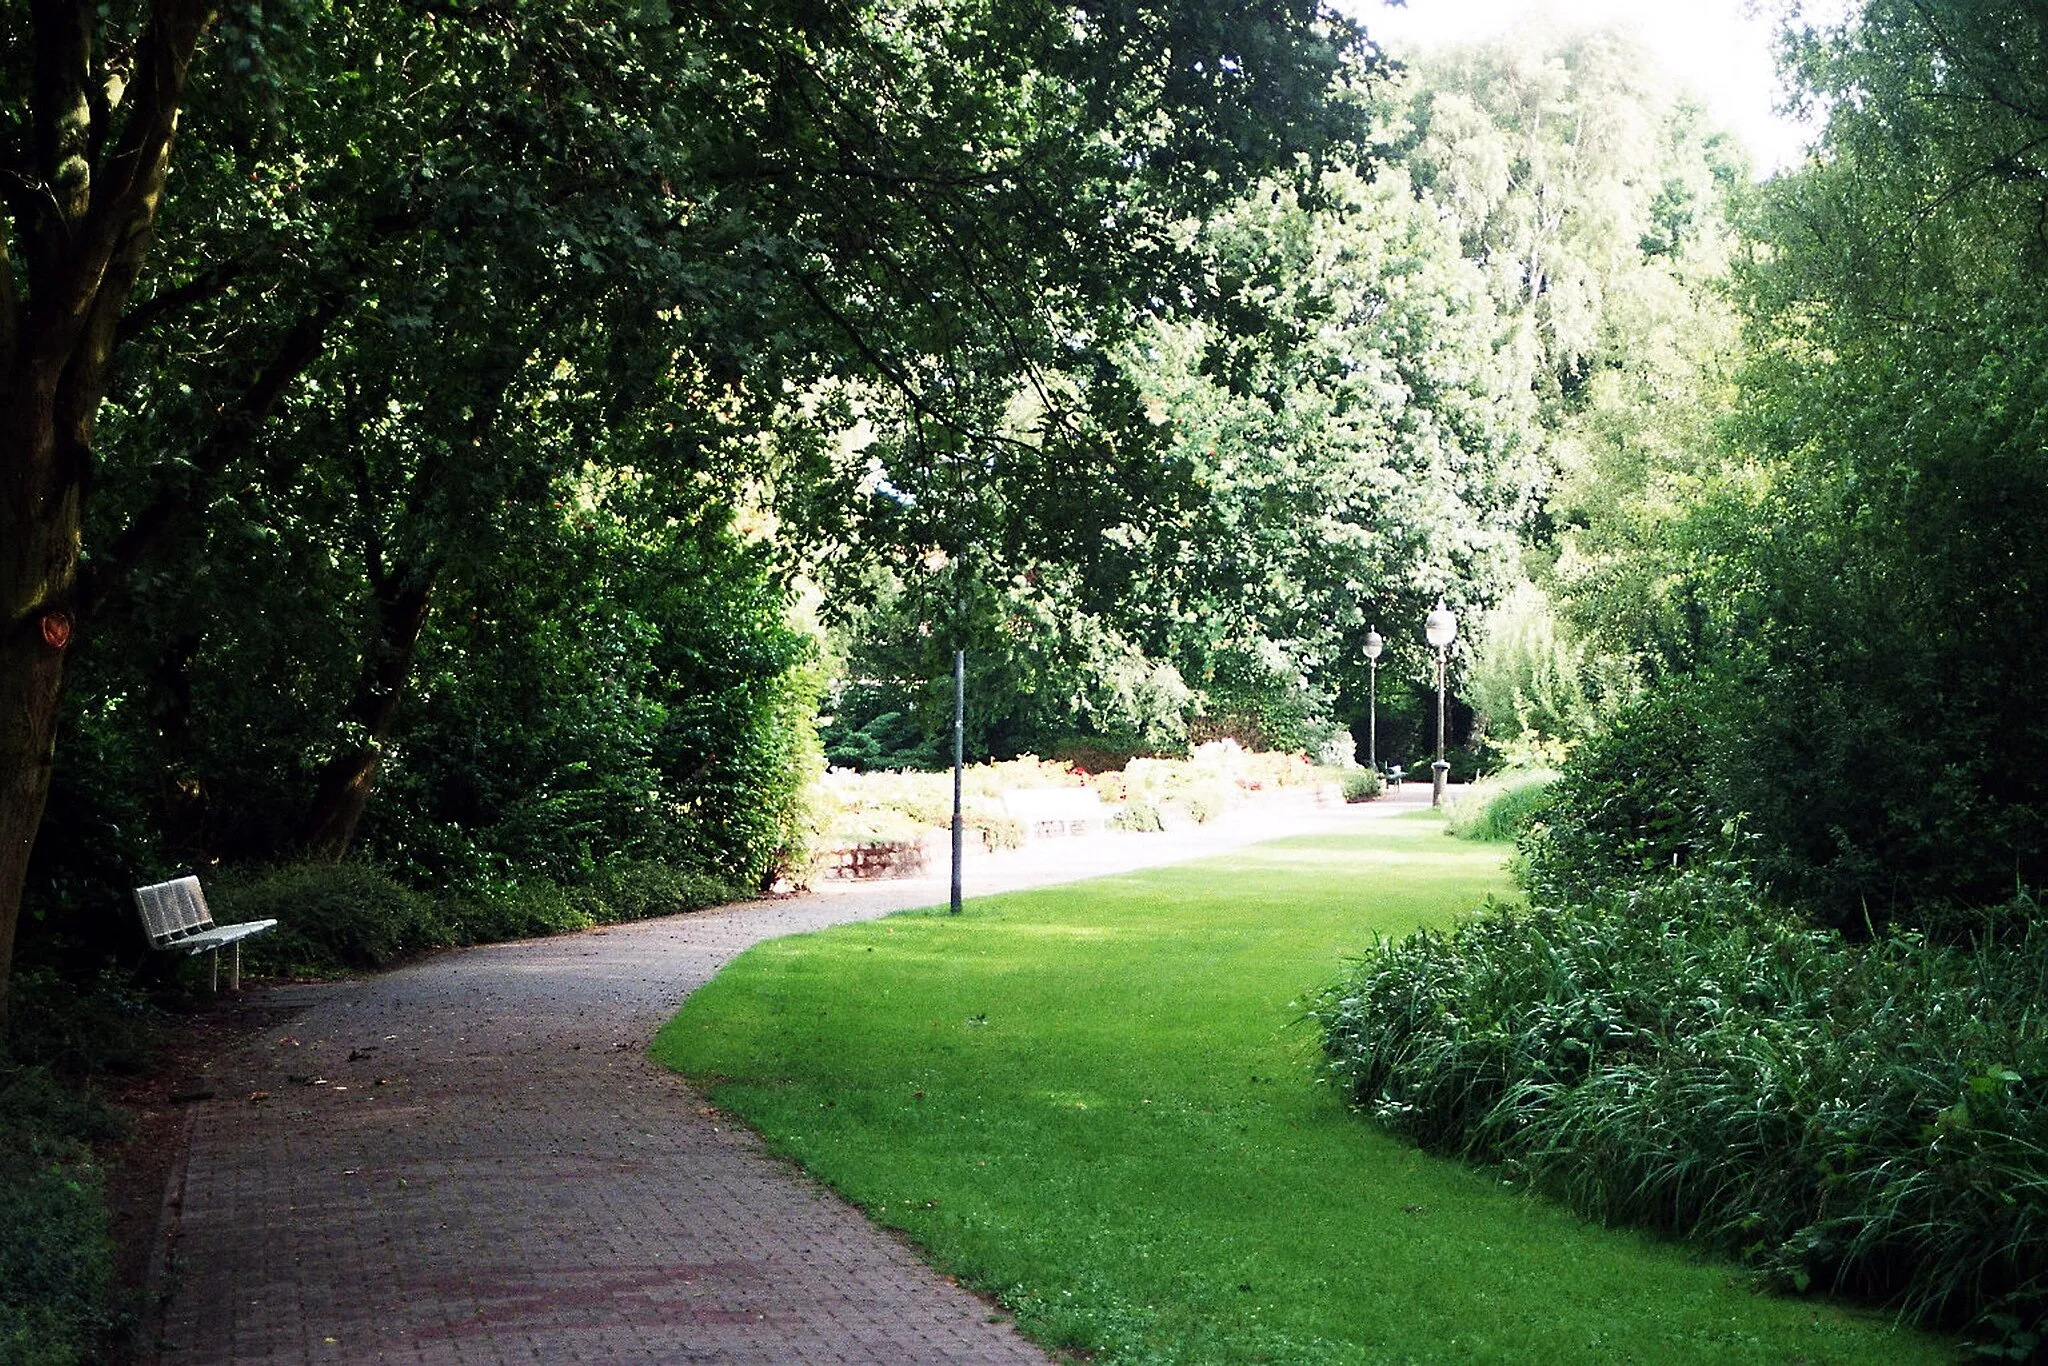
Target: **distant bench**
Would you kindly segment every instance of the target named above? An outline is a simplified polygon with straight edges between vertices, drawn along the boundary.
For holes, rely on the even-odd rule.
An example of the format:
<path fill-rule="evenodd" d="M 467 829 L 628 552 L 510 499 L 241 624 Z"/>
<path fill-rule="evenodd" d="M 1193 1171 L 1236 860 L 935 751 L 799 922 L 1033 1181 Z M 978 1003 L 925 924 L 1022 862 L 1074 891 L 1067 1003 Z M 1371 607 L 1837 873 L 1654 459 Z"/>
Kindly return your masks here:
<path fill-rule="evenodd" d="M 1023 825 L 1028 836 L 1035 837 L 1082 835 L 1104 827 L 1109 810 L 1092 788 L 1048 788 L 1044 789 L 1008 789 L 1003 792 L 1002 799 L 1006 812 Z"/>
<path fill-rule="evenodd" d="M 189 955 L 205 952 L 212 953 L 212 990 L 219 991 L 219 948 L 232 947 L 230 991 L 239 991 L 241 963 L 240 940 L 275 928 L 279 921 L 267 919 L 220 926 L 213 921 L 195 875 L 135 889 L 134 896 L 153 950 L 179 951 Z"/>

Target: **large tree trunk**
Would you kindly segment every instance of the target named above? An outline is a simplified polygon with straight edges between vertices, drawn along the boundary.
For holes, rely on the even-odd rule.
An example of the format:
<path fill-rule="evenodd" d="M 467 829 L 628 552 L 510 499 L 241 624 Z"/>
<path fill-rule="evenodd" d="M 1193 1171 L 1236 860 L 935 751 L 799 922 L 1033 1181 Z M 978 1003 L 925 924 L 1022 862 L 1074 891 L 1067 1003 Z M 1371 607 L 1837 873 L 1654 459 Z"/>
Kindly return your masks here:
<path fill-rule="evenodd" d="M 7 1021 L 7 983 L 27 866 L 42 818 L 50 784 L 65 658 L 71 630 L 70 595 L 77 567 L 79 495 L 75 485 L 52 500 L 20 498 L 12 487 L 0 502 L 0 637 L 0 1028 Z M 0 441 L 0 466 L 11 476 L 34 462 L 16 454 L 26 424 L 9 420 Z M 11 386 L 4 400 L 17 401 L 20 388 Z"/>
<path fill-rule="evenodd" d="M 0 1024 L 6 1019 L 8 981 L 27 865 L 48 795 L 66 651 L 75 614 L 81 528 L 94 418 L 110 382 L 119 323 L 147 258 L 190 64 L 212 12 L 207 0 L 153 0 L 140 31 L 115 37 L 131 47 L 133 78 L 115 95 L 94 59 L 100 10 L 93 0 L 31 0 L 29 88 L 0 90 L 0 98 L 25 106 L 21 143 L 0 144 L 0 201 L 7 211 L 0 223 Z"/>
<path fill-rule="evenodd" d="M 357 471 L 365 515 L 364 562 L 375 605 L 371 639 L 365 645 L 360 683 L 346 713 L 362 738 L 323 764 L 297 842 L 309 856 L 337 862 L 347 854 L 373 792 L 385 745 L 391 735 L 429 613 L 439 562 L 436 552 L 423 552 L 414 563 L 390 564 L 386 538 L 377 531 L 376 493 L 360 442 L 366 438 L 358 434 Z M 417 533 L 424 524 L 441 479 L 442 462 L 429 457 L 414 472 L 400 520 Z M 521 367 L 515 358 L 490 379 L 489 399 L 476 405 L 467 439 L 479 450 L 491 437 L 505 393 Z"/>
<path fill-rule="evenodd" d="M 338 862 L 347 853 L 373 789 L 385 742 L 389 739 L 429 612 L 433 582 L 431 569 L 383 575 L 377 585 L 373 637 L 364 651 L 363 674 L 347 715 L 360 729 L 361 741 L 334 756 L 323 766 L 301 834 L 301 843 L 311 856 Z"/>

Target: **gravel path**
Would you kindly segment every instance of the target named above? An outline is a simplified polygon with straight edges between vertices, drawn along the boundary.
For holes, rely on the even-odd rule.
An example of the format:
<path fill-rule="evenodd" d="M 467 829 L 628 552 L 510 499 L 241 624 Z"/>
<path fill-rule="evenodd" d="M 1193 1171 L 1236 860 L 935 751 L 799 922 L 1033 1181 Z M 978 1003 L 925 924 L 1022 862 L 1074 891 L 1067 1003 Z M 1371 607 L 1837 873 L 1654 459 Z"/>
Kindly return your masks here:
<path fill-rule="evenodd" d="M 830 1193 L 774 1158 L 643 1053 L 650 1036 L 689 993 L 745 948 L 765 939 L 945 901 L 943 879 L 920 879 L 762 902 L 555 938 L 448 953 L 370 979 L 271 990 L 269 1000 L 305 1011 L 210 1069 L 217 1098 L 195 1105 L 188 1158 L 167 1192 L 160 1285 L 168 1294 L 160 1362 L 664 1362 L 1043 1363 L 1047 1358 L 983 1301 L 955 1286 Z M 1426 785 L 1411 785 L 1401 796 L 1360 808 L 1267 805 L 1183 834 L 1044 840 L 1025 851 L 969 861 L 969 895 L 1056 883 L 1186 860 L 1278 835 L 1344 827 L 1429 803 Z"/>

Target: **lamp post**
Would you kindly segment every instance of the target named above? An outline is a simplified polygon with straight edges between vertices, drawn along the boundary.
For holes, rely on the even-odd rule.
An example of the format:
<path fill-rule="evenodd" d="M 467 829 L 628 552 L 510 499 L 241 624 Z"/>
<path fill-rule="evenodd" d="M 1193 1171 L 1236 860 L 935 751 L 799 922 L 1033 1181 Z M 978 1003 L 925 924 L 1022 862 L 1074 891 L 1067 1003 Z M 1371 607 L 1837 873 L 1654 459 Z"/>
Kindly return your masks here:
<path fill-rule="evenodd" d="M 964 748 L 964 693 L 965 683 L 964 648 L 956 648 L 953 663 L 954 705 L 952 727 L 953 761 L 953 801 L 951 835 L 951 856 L 949 914 L 961 914 L 963 891 L 962 874 L 964 831 L 963 786 Z"/>
<path fill-rule="evenodd" d="M 1435 608 L 1426 618 L 1426 639 L 1437 651 L 1437 689 L 1438 693 L 1436 758 L 1433 764 L 1433 807 L 1441 807 L 1443 803 L 1449 766 L 1445 757 L 1446 671 L 1446 650 L 1456 637 L 1457 623 L 1456 618 L 1439 597 Z"/>
<path fill-rule="evenodd" d="M 1369 663 L 1369 721 L 1368 766 L 1377 772 L 1376 743 L 1376 693 L 1377 661 L 1383 651 L 1385 641 L 1374 626 L 1367 634 L 1364 645 L 1364 651 Z"/>
<path fill-rule="evenodd" d="M 922 557 L 923 567 L 936 577 L 951 568 L 954 574 L 951 629 L 955 646 L 952 663 L 953 705 L 951 733 L 952 749 L 952 809 L 949 913 L 959 915 L 963 909 L 964 809 L 963 805 L 965 657 L 962 625 L 964 617 L 961 577 L 964 567 L 959 555 L 948 554 L 942 547 L 932 547 Z"/>

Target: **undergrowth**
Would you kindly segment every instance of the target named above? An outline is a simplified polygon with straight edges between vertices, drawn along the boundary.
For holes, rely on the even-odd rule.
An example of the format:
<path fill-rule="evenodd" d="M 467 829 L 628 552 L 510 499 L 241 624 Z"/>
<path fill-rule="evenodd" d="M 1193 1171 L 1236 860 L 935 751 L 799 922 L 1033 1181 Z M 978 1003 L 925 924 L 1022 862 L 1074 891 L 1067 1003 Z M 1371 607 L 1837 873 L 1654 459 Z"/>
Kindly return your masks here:
<path fill-rule="evenodd" d="M 739 891 L 718 878 L 656 862 L 617 860 L 602 867 L 579 886 L 563 886 L 547 879 L 503 879 L 437 897 L 407 887 L 376 866 L 365 863 L 301 863 L 232 871 L 207 877 L 207 894 L 217 922 L 278 919 L 277 931 L 244 941 L 245 964 L 251 972 L 322 976 L 380 967 L 428 949 L 542 936 L 693 910 L 735 899 Z"/>
<path fill-rule="evenodd" d="M 101 1173 L 90 1144 L 123 1137 L 123 1118 L 80 1080 L 85 1073 L 133 1070 L 144 1062 L 153 1030 L 148 1009 L 109 977 L 81 985 L 64 983 L 45 968 L 17 970 L 10 983 L 10 1028 L 0 1043 L 0 1361 L 13 1366 L 71 1366 L 91 1358 L 126 1329 L 130 1318 L 115 1297 L 112 1247 Z"/>
<path fill-rule="evenodd" d="M 2048 928 L 2037 926 L 2013 945 L 1945 946 L 1899 931 L 1861 945 L 1766 914 L 1748 887 L 1700 874 L 1582 906 L 1526 909 L 1497 905 L 1450 931 L 1427 930 L 1379 945 L 1313 1004 L 1331 1073 L 1380 1124 L 1430 1150 L 1496 1164 L 1591 1216 L 1662 1230 L 1743 1258 L 1782 1287 L 1835 1289 L 1891 1305 L 1910 1322 L 1971 1326 L 1990 1352 L 2026 1358 L 2042 1350 L 2048 1287 Z"/>
<path fill-rule="evenodd" d="M 116 1133 L 114 1114 L 58 1084 L 46 1069 L 0 1061 L 0 1361 L 23 1366 L 69 1366 L 86 1359 L 111 1327 L 112 1248 L 99 1170 L 91 1158 L 88 1140 Z"/>
<path fill-rule="evenodd" d="M 1489 842 L 1514 842 L 1540 818 L 1551 804 L 1551 790 L 1560 775 L 1552 769 L 1518 770 L 1483 780 L 1450 803 L 1446 811 L 1446 831 L 1461 838 Z"/>

